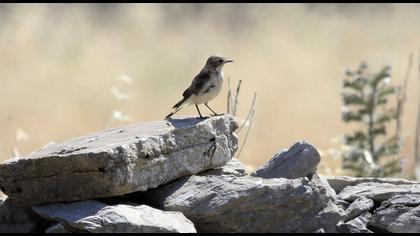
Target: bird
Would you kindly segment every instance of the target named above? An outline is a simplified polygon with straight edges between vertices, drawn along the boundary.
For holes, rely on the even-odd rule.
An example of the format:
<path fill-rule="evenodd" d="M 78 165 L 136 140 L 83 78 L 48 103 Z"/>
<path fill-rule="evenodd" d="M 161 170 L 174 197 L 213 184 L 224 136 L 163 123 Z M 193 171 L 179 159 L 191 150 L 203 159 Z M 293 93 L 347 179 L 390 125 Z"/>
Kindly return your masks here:
<path fill-rule="evenodd" d="M 223 83 L 224 77 L 223 70 L 223 66 L 227 63 L 233 62 L 233 60 L 227 59 L 221 56 L 213 55 L 208 58 L 204 66 L 200 72 L 196 75 L 192 81 L 191 85 L 183 92 L 183 98 L 177 103 L 172 107 L 173 111 L 164 118 L 169 119 L 177 112 L 185 106 L 194 104 L 199 114 L 200 118 L 204 118 L 201 113 L 198 106 L 200 104 L 204 104 L 214 115 L 218 115 L 214 110 L 209 107 L 208 102 L 214 99 L 220 93 Z"/>

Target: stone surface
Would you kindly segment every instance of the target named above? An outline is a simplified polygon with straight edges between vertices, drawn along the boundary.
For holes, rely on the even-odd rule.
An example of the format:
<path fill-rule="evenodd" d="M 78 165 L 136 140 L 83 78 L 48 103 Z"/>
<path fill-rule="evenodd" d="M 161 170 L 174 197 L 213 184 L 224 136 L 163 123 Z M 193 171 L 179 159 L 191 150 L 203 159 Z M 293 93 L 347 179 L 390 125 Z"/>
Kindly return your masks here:
<path fill-rule="evenodd" d="M 402 195 L 396 195 L 387 200 L 388 203 L 391 204 L 397 204 L 407 206 L 416 206 L 420 205 L 420 194 L 406 194 Z"/>
<path fill-rule="evenodd" d="M 233 175 L 238 177 L 247 175 L 248 174 L 247 172 L 244 164 L 236 158 L 232 158 L 227 164 L 221 167 L 216 168 L 202 173 L 199 175 Z"/>
<path fill-rule="evenodd" d="M 121 195 L 137 191 L 145 191 L 184 176 L 198 173 L 205 170 L 222 166 L 230 160 L 237 148 L 237 137 L 234 131 L 239 127 L 232 116 L 224 115 L 206 119 L 186 118 L 135 124 L 119 127 L 69 140 L 52 144 L 40 150 L 33 152 L 26 157 L 7 161 L 0 165 L 0 187 L 16 204 L 25 206 L 48 202 L 71 201 Z"/>
<path fill-rule="evenodd" d="M 47 232 L 77 232 L 106 233 L 168 233 L 172 232 L 185 233 L 195 233 L 196 231 L 192 222 L 187 219 L 182 213 L 169 211 L 165 212 L 145 205 L 141 205 L 137 206 L 120 204 L 110 206 L 97 201 L 89 200 L 65 204 L 63 203 L 53 203 L 35 206 L 32 207 L 35 212 L 41 216 L 52 221 L 57 221 L 62 222 L 47 229 Z"/>
<path fill-rule="evenodd" d="M 398 185 L 387 183 L 381 183 L 368 182 L 364 183 L 361 183 L 354 186 L 347 186 L 340 192 L 339 197 L 347 201 L 353 201 L 360 197 L 365 197 L 373 200 L 377 202 L 381 202 L 390 198 L 395 195 L 407 194 L 412 193 L 416 194 L 420 194 L 420 184 L 412 184 L 408 185 L 404 184 Z"/>
<path fill-rule="evenodd" d="M 319 219 L 320 225 L 322 227 L 322 231 L 326 233 L 337 233 L 336 225 L 340 222 L 344 215 L 344 211 L 331 200 L 329 200 L 326 207 L 321 211 L 319 213 L 315 218 Z"/>
<path fill-rule="evenodd" d="M 325 189 L 327 196 L 331 197 L 334 201 L 336 203 L 337 203 L 341 200 L 337 198 L 337 195 L 335 191 L 330 186 L 327 180 L 322 176 L 316 173 L 315 172 L 312 176 L 312 177 L 311 181 L 315 183 Z"/>
<path fill-rule="evenodd" d="M 0 199 L 0 233 L 27 233 L 35 231 L 37 228 L 37 224 L 41 219 L 31 212 L 30 209 L 23 207 L 18 207 L 5 196 L 3 195 Z"/>
<path fill-rule="evenodd" d="M 320 161 L 320 155 L 316 148 L 312 145 L 305 141 L 301 141 L 296 143 L 291 147 L 287 150 L 284 150 L 276 154 L 272 159 L 250 175 L 265 178 L 287 178 L 291 179 L 295 178 L 304 177 L 315 173 L 317 166 Z"/>
<path fill-rule="evenodd" d="M 35 232 L 36 224 L 32 223 L 26 223 L 24 224 L 0 224 L 0 233 L 31 233 Z"/>
<path fill-rule="evenodd" d="M 357 177 L 341 176 L 337 176 L 335 177 L 326 177 L 326 178 L 330 185 L 336 192 L 337 194 L 341 192 L 345 187 L 349 186 L 353 186 L 362 183 L 372 182 L 375 183 L 385 183 L 397 185 L 403 185 L 420 184 L 419 182 L 412 181 L 403 179 L 393 178 L 385 178 L 363 177 Z"/>
<path fill-rule="evenodd" d="M 345 215 L 343 219 L 344 222 L 351 220 L 355 218 L 363 213 L 368 211 L 374 207 L 374 201 L 365 197 L 360 197 L 351 203 L 347 209 L 345 211 Z"/>
<path fill-rule="evenodd" d="M 387 232 L 398 233 L 420 233 L 420 206 L 414 207 L 410 207 L 402 205 L 397 204 L 395 205 L 386 203 L 386 204 L 375 210 L 375 212 L 367 225 L 376 229 L 381 229 Z"/>
<path fill-rule="evenodd" d="M 161 209 L 181 212 L 194 223 L 198 232 L 312 232 L 323 227 L 322 220 L 327 218 L 332 213 L 331 208 L 323 214 L 325 218 L 321 218 L 319 213 L 326 208 L 329 198 L 325 195 L 325 191 L 321 191 L 318 186 L 306 178 L 290 179 L 278 178 L 266 179 L 250 176 L 238 177 L 231 175 L 211 175 L 207 176 L 194 176 L 186 177 L 167 185 L 136 195 L 140 201 Z"/>
<path fill-rule="evenodd" d="M 83 233 L 83 231 L 73 231 L 68 229 L 63 225 L 65 224 L 60 223 L 56 223 L 46 229 L 45 232 L 46 233 L 78 233 Z"/>
<path fill-rule="evenodd" d="M 340 233 L 374 233 L 370 230 L 366 228 L 366 226 L 372 216 L 370 212 L 364 212 L 356 218 L 345 223 L 339 223 L 337 226 L 337 231 Z"/>

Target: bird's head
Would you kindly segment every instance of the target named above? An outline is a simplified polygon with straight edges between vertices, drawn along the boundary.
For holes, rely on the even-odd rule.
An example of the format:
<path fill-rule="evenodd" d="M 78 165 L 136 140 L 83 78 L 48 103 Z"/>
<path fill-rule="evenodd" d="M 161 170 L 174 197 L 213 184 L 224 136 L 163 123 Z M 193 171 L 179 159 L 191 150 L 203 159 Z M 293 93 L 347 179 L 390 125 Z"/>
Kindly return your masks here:
<path fill-rule="evenodd" d="M 206 66 L 209 69 L 221 69 L 225 63 L 233 62 L 233 60 L 230 60 L 220 56 L 211 56 L 207 59 Z"/>

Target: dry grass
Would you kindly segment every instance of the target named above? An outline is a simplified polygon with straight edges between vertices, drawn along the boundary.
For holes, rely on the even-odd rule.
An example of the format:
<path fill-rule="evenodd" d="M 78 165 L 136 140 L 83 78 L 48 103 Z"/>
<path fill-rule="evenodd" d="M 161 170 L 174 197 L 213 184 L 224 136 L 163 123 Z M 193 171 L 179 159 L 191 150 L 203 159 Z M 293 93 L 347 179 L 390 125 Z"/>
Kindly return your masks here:
<path fill-rule="evenodd" d="M 327 152 L 333 146 L 330 139 L 353 128 L 342 123 L 340 116 L 340 93 L 344 69 L 348 66 L 357 66 L 361 60 L 367 60 L 375 69 L 387 64 L 393 65 L 394 84 L 402 82 L 408 54 L 418 48 L 420 36 L 417 23 L 420 19 L 420 6 L 408 4 L 395 5 L 353 4 L 340 5 L 304 4 L 251 4 L 243 5 L 221 4 L 210 5 L 164 4 L 91 5 L 87 4 L 53 5 L 37 4 L 1 4 L 0 9 L 0 131 L 0 154 L 2 160 L 11 158 L 13 146 L 22 154 L 26 154 L 51 141 L 61 140 L 125 123 L 161 119 L 165 116 L 209 56 L 216 53 L 234 59 L 235 63 L 226 66 L 225 73 L 235 85 L 241 79 L 242 85 L 237 114 L 244 119 L 254 92 L 258 93 L 257 107 L 250 136 L 240 159 L 251 167 L 261 165 L 279 150 L 290 146 L 297 140 L 305 139 L 324 151 L 321 172 L 340 173 L 339 161 Z M 412 159 L 418 80 L 411 79 L 408 88 L 402 131 L 404 141 L 405 167 L 409 166 Z M 215 110 L 224 112 L 226 105 L 226 94 L 211 103 Z M 116 85 L 119 92 L 130 95 L 129 100 L 118 100 L 110 91 Z M 17 128 L 30 135 L 27 139 L 16 140 Z M 180 110 L 181 115 L 195 114 L 195 107 Z M 125 122 L 110 118 L 114 110 L 122 111 L 118 116 Z M 131 84 L 118 79 L 122 74 L 132 78 Z"/>

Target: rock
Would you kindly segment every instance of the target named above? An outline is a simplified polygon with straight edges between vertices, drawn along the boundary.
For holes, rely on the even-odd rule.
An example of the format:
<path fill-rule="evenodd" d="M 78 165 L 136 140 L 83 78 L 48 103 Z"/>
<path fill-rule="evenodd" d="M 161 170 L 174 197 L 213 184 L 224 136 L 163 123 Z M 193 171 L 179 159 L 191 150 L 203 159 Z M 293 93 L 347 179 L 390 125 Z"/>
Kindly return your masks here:
<path fill-rule="evenodd" d="M 328 233 L 337 233 L 337 231 L 336 226 L 343 217 L 344 215 L 344 211 L 340 208 L 331 200 L 329 200 L 326 207 L 316 216 L 319 220 L 323 230 L 323 232 Z"/>
<path fill-rule="evenodd" d="M 65 222 L 74 228 L 78 228 L 78 229 L 83 230 L 83 228 L 79 228 L 78 220 L 79 220 L 89 216 L 94 215 L 102 209 L 108 206 L 108 205 L 99 201 L 93 200 L 86 200 L 84 201 L 80 201 L 69 203 L 51 203 L 39 205 L 35 205 L 31 207 L 34 212 L 40 216 L 50 221 L 56 221 Z"/>
<path fill-rule="evenodd" d="M 56 223 L 54 224 L 45 230 L 45 233 L 83 233 L 86 231 L 81 231 L 68 229 L 63 225 L 65 224 L 60 223 Z"/>
<path fill-rule="evenodd" d="M 272 159 L 250 175 L 265 178 L 287 178 L 291 179 L 296 178 L 303 177 L 314 174 L 320 161 L 320 155 L 316 148 L 312 145 L 305 141 L 301 141 L 296 143 L 291 147 L 287 150 L 284 150 L 276 154 Z"/>
<path fill-rule="evenodd" d="M 232 158 L 226 165 L 204 172 L 198 175 L 233 175 L 239 177 L 244 176 L 248 174 L 246 170 L 245 165 L 236 158 Z"/>
<path fill-rule="evenodd" d="M 364 212 L 356 218 L 345 223 L 339 223 L 337 226 L 337 231 L 340 233 L 373 233 L 372 231 L 366 228 L 366 226 L 370 219 L 372 215 L 368 212 Z"/>
<path fill-rule="evenodd" d="M 41 219 L 31 212 L 30 209 L 23 207 L 18 207 L 5 196 L 0 199 L 0 233 L 28 233 L 36 231 L 38 227 L 37 223 L 40 223 Z"/>
<path fill-rule="evenodd" d="M 374 201 L 365 197 L 360 197 L 351 203 L 347 209 L 345 211 L 345 215 L 343 219 L 344 223 L 345 222 L 355 218 L 363 213 L 368 211 L 374 207 Z"/>
<path fill-rule="evenodd" d="M 336 177 L 332 177 L 326 178 L 331 187 L 335 190 L 337 194 L 341 192 L 345 187 L 349 186 L 353 186 L 362 183 L 372 182 L 375 183 L 387 183 L 397 185 L 403 185 L 420 184 L 419 182 L 412 181 L 403 179 L 393 178 L 385 178 L 363 177 L 356 177 L 342 176 L 338 176 Z"/>
<path fill-rule="evenodd" d="M 420 184 L 412 184 L 408 185 L 404 184 L 398 185 L 387 183 L 381 183 L 367 182 L 365 183 L 361 183 L 354 186 L 347 186 L 340 192 L 339 197 L 347 201 L 353 201 L 360 197 L 365 197 L 373 200 L 376 202 L 381 202 L 390 198 L 395 195 L 407 194 L 409 193 L 420 194 Z"/>
<path fill-rule="evenodd" d="M 319 213 L 327 207 L 328 197 L 315 184 L 306 178 L 290 179 L 278 178 L 266 179 L 250 176 L 238 177 L 231 175 L 210 175 L 208 176 L 194 176 L 186 177 L 164 186 L 142 193 L 136 196 L 140 201 L 161 209 L 181 212 L 194 223 L 198 232 L 290 232 L 312 232 L 323 227 Z M 325 216 L 332 211 L 325 212 Z"/>
<path fill-rule="evenodd" d="M 176 233 L 195 233 L 196 231 L 192 222 L 187 219 L 183 214 L 179 212 L 161 211 L 145 205 L 135 206 L 121 204 L 110 206 L 97 201 L 89 200 L 65 204 L 63 203 L 54 203 L 37 206 L 32 207 L 35 212 L 47 219 L 62 222 L 51 227 L 46 231 L 51 232 L 72 232 L 76 231 L 96 233 Z M 69 227 L 73 229 L 68 230 Z"/>
<path fill-rule="evenodd" d="M 383 201 L 380 207 L 376 209 L 373 216 L 370 220 L 368 225 L 374 228 L 387 231 L 387 232 L 400 233 L 416 233 L 420 232 L 420 195 L 416 194 L 406 194 L 402 195 L 396 195 L 389 199 L 385 201 Z"/>
<path fill-rule="evenodd" d="M 420 206 L 415 207 L 411 207 L 400 205 L 385 204 L 376 210 L 374 214 L 370 220 L 367 226 L 377 229 L 385 230 L 386 232 L 399 233 L 416 233 L 420 232 Z"/>
<path fill-rule="evenodd" d="M 344 200 L 340 199 L 337 197 L 337 201 L 336 199 L 335 204 L 343 209 L 347 209 L 350 204 L 350 203 Z"/>
<path fill-rule="evenodd" d="M 137 191 L 144 191 L 172 181 L 183 176 L 195 174 L 205 170 L 222 166 L 230 160 L 237 148 L 237 137 L 234 131 L 239 127 L 233 117 L 228 115 L 210 117 L 204 120 L 195 118 L 177 119 L 144 123 L 139 123 L 111 129 L 69 140 L 52 144 L 25 157 L 6 162 L 0 165 L 0 185 L 5 193 L 18 205 L 25 206 L 49 202 L 70 201 L 115 196 Z"/>
<path fill-rule="evenodd" d="M 335 203 L 338 203 L 340 201 L 337 197 L 337 195 L 335 191 L 330 186 L 328 182 L 325 178 L 326 177 L 321 176 L 316 173 L 315 172 L 312 176 L 312 177 L 311 181 L 315 183 L 325 189 L 327 196 L 331 197 L 331 199 L 333 199 Z"/>
<path fill-rule="evenodd" d="M 397 204 L 407 206 L 416 206 L 420 205 L 420 195 L 418 194 L 405 194 L 403 195 L 396 195 L 387 200 L 388 203 L 396 205 Z"/>
<path fill-rule="evenodd" d="M 33 223 L 25 223 L 23 224 L 0 224 L 0 233 L 31 233 L 35 232 L 36 225 Z"/>

